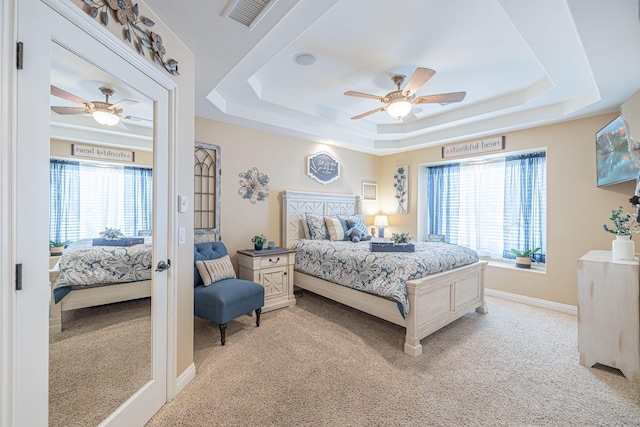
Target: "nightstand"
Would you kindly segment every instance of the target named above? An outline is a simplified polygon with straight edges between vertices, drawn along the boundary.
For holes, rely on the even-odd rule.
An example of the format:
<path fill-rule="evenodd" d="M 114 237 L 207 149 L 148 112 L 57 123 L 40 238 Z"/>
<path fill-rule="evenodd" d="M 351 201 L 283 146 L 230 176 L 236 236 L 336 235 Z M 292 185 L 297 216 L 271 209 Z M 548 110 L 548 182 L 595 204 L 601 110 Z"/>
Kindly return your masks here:
<path fill-rule="evenodd" d="M 265 289 L 265 304 L 261 311 L 265 312 L 276 309 L 295 305 L 296 301 L 293 292 L 293 272 L 295 260 L 295 251 L 284 248 L 273 248 L 275 249 L 251 250 L 243 250 L 237 251 L 239 267 L 239 278 L 256 282 L 262 285 Z"/>

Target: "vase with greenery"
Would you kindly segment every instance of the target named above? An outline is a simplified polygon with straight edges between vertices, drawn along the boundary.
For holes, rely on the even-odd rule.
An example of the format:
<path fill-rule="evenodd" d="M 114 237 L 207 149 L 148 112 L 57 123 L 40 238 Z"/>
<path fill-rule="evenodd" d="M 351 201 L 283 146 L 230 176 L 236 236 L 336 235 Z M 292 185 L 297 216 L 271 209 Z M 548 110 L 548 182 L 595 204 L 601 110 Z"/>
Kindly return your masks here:
<path fill-rule="evenodd" d="M 104 231 L 103 231 L 98 234 L 105 239 L 110 240 L 118 240 L 124 236 L 120 229 L 107 227 Z"/>
<path fill-rule="evenodd" d="M 510 252 L 516 256 L 516 267 L 521 268 L 531 268 L 531 263 L 536 260 L 531 256 L 541 250 L 540 246 L 538 248 L 521 251 L 515 249 L 511 249 Z"/>
<path fill-rule="evenodd" d="M 401 233 L 393 233 L 391 237 L 392 242 L 397 245 L 402 244 L 407 244 L 409 243 L 413 240 L 408 232 L 406 232 Z"/>
<path fill-rule="evenodd" d="M 251 240 L 254 245 L 254 249 L 257 250 L 262 250 L 264 244 L 267 240 L 267 238 L 263 235 L 255 235 Z"/>
<path fill-rule="evenodd" d="M 637 220 L 632 214 L 623 212 L 622 205 L 616 209 L 612 209 L 610 220 L 613 224 L 612 228 L 605 224 L 603 226 L 604 231 L 616 235 L 616 239 L 612 243 L 612 255 L 614 260 L 634 260 L 635 256 L 635 244 L 631 239 L 631 234 L 640 232 Z"/>

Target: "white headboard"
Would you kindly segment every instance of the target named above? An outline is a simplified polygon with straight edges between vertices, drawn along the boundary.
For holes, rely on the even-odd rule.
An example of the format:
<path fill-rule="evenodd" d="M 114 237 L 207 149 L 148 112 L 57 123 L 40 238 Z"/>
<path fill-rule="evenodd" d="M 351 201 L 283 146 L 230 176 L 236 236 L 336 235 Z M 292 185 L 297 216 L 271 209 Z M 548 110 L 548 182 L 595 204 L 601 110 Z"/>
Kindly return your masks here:
<path fill-rule="evenodd" d="M 305 192 L 293 191 L 281 191 L 282 223 L 281 222 L 282 237 L 282 246 L 289 248 L 298 240 L 304 238 L 304 232 L 302 226 L 302 220 L 305 219 L 305 214 L 310 213 L 320 215 L 347 215 L 362 212 L 361 203 L 361 196 L 357 195 Z"/>

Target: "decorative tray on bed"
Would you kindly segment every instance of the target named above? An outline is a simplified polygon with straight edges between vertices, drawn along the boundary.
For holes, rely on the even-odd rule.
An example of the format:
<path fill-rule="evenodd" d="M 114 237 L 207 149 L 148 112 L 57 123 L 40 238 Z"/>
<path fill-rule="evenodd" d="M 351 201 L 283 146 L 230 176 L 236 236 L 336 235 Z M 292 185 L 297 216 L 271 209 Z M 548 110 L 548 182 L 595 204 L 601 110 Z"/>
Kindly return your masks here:
<path fill-rule="evenodd" d="M 415 252 L 415 248 L 414 244 L 395 244 L 391 242 L 370 242 L 370 251 L 373 252 Z"/>
<path fill-rule="evenodd" d="M 144 238 L 140 238 L 134 237 L 130 238 L 125 237 L 118 239 L 114 239 L 94 238 L 92 244 L 94 246 L 123 246 L 127 247 L 136 245 L 140 244 L 144 244 Z"/>

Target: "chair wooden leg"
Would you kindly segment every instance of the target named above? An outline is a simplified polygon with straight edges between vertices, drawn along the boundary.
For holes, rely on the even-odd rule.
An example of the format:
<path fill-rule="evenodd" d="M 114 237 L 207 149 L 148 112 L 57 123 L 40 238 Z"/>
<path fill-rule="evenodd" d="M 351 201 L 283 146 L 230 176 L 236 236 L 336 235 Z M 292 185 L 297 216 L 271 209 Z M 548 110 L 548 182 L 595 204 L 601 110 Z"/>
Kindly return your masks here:
<path fill-rule="evenodd" d="M 255 310 L 256 316 L 256 326 L 259 327 L 260 325 L 260 320 L 261 308 L 259 308 Z"/>
<path fill-rule="evenodd" d="M 224 347 L 226 340 L 226 331 L 227 325 L 225 322 L 224 324 L 220 324 L 219 327 L 221 334 L 221 345 L 223 345 Z"/>

